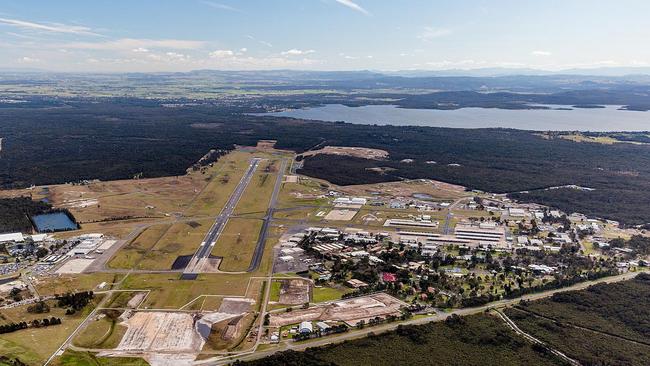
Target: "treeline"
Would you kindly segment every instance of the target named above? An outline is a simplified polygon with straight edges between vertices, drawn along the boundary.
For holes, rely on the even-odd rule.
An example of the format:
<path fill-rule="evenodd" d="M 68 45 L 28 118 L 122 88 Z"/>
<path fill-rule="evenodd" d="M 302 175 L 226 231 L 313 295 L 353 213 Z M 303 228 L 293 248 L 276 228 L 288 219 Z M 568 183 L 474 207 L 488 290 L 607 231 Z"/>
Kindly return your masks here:
<path fill-rule="evenodd" d="M 62 295 L 56 297 L 58 307 L 67 308 L 66 315 L 70 315 L 84 308 L 94 297 L 94 293 L 91 291 L 85 291 L 83 292 L 73 293 L 69 293 Z"/>
<path fill-rule="evenodd" d="M 611 248 L 628 248 L 633 249 L 636 253 L 644 255 L 650 255 L 650 238 L 642 235 L 634 235 L 628 240 L 620 238 L 613 239 L 609 243 Z"/>
<path fill-rule="evenodd" d="M 45 213 L 51 210 L 52 206 L 48 203 L 41 201 L 35 201 L 28 197 L 18 197 L 14 198 L 6 198 L 0 199 L 0 233 L 7 232 L 32 232 L 32 224 L 30 218 L 33 215 Z"/>
<path fill-rule="evenodd" d="M 35 319 L 30 322 L 9 323 L 9 324 L 0 325 L 0 334 L 11 333 L 20 330 L 26 329 L 30 327 L 35 328 L 46 327 L 63 323 L 60 318 L 52 317 L 50 318 L 45 318 L 41 320 Z"/>

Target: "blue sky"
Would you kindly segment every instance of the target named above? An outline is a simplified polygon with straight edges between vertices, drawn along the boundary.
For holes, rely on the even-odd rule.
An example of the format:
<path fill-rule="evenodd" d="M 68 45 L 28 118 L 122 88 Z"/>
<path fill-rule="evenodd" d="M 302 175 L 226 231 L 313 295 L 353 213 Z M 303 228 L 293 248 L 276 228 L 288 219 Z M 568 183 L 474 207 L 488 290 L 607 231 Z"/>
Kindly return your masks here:
<path fill-rule="evenodd" d="M 33 68 L 63 71 L 185 71 L 197 69 L 280 69 L 352 70 L 467 69 L 493 67 L 531 67 L 551 70 L 615 66 L 650 66 L 650 49 L 647 45 L 650 37 L 650 1 L 643 0 L 376 0 L 19 0 L 1 0 L 0 10 L 0 68 Z"/>

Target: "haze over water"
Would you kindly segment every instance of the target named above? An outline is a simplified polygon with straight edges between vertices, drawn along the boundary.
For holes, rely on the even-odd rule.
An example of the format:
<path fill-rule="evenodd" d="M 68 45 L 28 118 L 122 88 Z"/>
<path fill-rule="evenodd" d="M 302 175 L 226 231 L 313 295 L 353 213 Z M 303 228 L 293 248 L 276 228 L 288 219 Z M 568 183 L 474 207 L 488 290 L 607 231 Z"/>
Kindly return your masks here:
<path fill-rule="evenodd" d="M 650 112 L 619 110 L 620 106 L 607 106 L 603 108 L 574 108 L 570 110 L 560 110 L 556 108 L 572 108 L 568 106 L 548 106 L 556 109 L 539 109 L 513 110 L 490 108 L 463 108 L 455 110 L 417 109 L 398 108 L 392 105 L 376 105 L 357 107 L 349 107 L 338 104 L 325 105 L 327 106 L 270 113 L 268 115 L 328 121 L 343 121 L 355 124 L 364 124 L 466 128 L 492 128 L 497 127 L 529 130 L 578 131 L 594 131 L 598 132 L 619 131 L 650 131 Z"/>

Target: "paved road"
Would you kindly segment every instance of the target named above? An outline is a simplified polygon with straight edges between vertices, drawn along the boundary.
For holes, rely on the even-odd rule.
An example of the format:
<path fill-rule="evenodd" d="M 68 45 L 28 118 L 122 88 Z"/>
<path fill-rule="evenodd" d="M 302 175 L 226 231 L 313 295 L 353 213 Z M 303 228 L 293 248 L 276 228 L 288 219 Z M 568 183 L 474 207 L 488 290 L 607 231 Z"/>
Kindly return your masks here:
<path fill-rule="evenodd" d="M 252 158 L 246 171 L 235 189 L 229 198 L 226 204 L 205 237 L 203 241 L 193 256 L 183 273 L 184 278 L 193 279 L 198 273 L 196 266 L 201 259 L 208 258 L 217 240 L 243 194 L 246 188 L 250 182 L 261 160 L 260 158 Z"/>
<path fill-rule="evenodd" d="M 279 193 L 287 164 L 286 160 L 283 159 L 277 176 L 274 188 L 269 205 L 269 207 L 263 220 L 263 224 L 259 235 L 257 244 L 250 265 L 246 272 L 252 272 L 258 269 L 261 262 L 263 255 L 269 227 L 273 218 L 273 214 L 277 203 L 277 197 Z"/>

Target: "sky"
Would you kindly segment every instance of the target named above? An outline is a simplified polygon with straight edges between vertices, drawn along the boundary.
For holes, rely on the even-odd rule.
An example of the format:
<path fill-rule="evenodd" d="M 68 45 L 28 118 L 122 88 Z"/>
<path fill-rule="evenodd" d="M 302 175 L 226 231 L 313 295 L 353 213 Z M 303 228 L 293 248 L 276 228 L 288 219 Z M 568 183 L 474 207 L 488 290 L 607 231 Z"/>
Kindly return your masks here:
<path fill-rule="evenodd" d="M 650 1 L 642 0 L 125 0 L 0 0 L 0 69 L 35 69 L 72 72 L 188 71 L 202 69 L 242 70 L 283 69 L 318 70 L 427 70 L 491 68 L 495 67 L 555 70 L 580 68 L 650 66 Z"/>

